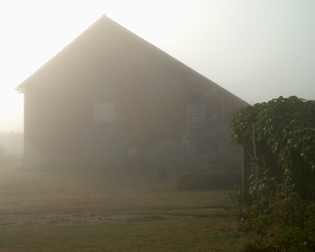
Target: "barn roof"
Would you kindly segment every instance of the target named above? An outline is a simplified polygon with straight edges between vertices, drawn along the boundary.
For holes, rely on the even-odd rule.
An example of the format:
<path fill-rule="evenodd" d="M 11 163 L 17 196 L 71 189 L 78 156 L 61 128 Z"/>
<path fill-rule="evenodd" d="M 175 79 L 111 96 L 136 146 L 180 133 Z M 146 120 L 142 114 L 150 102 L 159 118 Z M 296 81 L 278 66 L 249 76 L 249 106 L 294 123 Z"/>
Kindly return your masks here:
<path fill-rule="evenodd" d="M 103 15 L 75 39 L 36 71 L 19 85 L 16 88 L 18 92 L 24 92 L 29 88 L 36 88 L 44 83 L 59 83 L 61 78 L 66 79 L 70 82 L 74 83 L 80 81 L 91 82 L 91 77 L 93 83 L 97 83 L 99 73 L 104 71 L 104 67 L 110 66 L 113 61 L 118 61 L 122 64 L 127 61 L 121 52 L 117 52 L 118 58 L 108 57 L 113 49 L 117 47 L 127 39 L 132 41 L 136 41 L 143 47 L 155 50 L 159 56 L 164 56 L 167 60 L 172 62 L 178 66 L 182 71 L 184 71 L 199 84 L 211 88 L 221 89 L 220 90 L 247 104 L 247 103 L 215 83 L 203 76 L 168 54 L 123 27 L 105 15 Z"/>

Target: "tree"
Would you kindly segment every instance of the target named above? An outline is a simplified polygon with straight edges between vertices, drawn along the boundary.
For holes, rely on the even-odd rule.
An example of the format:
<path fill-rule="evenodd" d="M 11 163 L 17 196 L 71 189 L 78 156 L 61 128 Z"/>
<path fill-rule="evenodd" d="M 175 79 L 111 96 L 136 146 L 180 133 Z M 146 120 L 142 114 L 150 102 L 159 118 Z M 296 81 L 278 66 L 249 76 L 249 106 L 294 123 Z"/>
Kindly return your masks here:
<path fill-rule="evenodd" d="M 267 169 L 271 171 L 277 167 L 280 167 L 282 176 L 282 182 L 292 190 L 299 193 L 303 197 L 308 197 L 315 182 L 315 101 L 309 101 L 292 96 L 288 98 L 281 97 L 262 103 L 258 103 L 253 106 L 248 106 L 237 111 L 233 116 L 231 120 L 230 134 L 234 143 L 244 146 L 242 147 L 255 145 L 257 153 L 268 165 Z M 244 148 L 247 153 L 244 155 L 253 155 L 253 148 L 249 149 Z"/>

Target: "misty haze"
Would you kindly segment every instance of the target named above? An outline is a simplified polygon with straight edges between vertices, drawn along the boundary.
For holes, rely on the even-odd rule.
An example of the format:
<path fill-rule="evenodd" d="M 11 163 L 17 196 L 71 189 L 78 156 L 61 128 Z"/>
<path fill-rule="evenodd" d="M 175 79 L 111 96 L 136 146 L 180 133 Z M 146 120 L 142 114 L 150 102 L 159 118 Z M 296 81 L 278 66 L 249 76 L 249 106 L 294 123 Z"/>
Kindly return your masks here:
<path fill-rule="evenodd" d="M 18 227 L 13 234 L 6 233 L 7 239 L 1 244 L 5 248 L 25 247 L 30 251 L 58 251 L 64 246 L 69 249 L 77 248 L 81 251 L 125 251 L 138 251 L 142 246 L 145 251 L 162 246 L 164 252 L 189 246 L 189 251 L 208 250 L 210 245 L 203 245 L 208 239 L 201 234 L 212 230 L 211 225 L 199 230 L 204 221 L 217 223 L 219 217 L 223 219 L 215 228 L 231 225 L 231 232 L 236 233 L 232 243 L 239 244 L 238 234 L 231 221 L 236 212 L 229 207 L 228 191 L 236 183 L 241 184 L 241 167 L 242 153 L 241 148 L 231 145 L 228 130 L 231 116 L 239 109 L 249 104 L 126 29 L 107 17 L 103 16 L 83 33 L 15 89 L 24 97 L 24 134 L 17 133 L 3 134 L 3 138 L 9 137 L 12 141 L 4 141 L 1 155 L 3 195 L 2 211 L 4 218 L 2 225 L 9 230 Z M 225 242 L 223 246 L 217 241 L 211 247 L 229 250 L 230 246 Z M 15 245 L 9 242 L 17 235 L 25 238 Z M 28 241 L 37 237 L 41 242 L 27 246 Z M 56 235 L 64 237 L 63 244 L 51 238 Z M 173 243 L 184 236 L 186 241 L 181 245 Z M 222 232 L 219 239 L 225 240 L 229 233 Z M 23 156 L 9 154 L 14 151 L 20 153 L 24 151 Z M 196 230 L 194 237 L 185 230 Z M 160 230 L 168 229 L 172 236 Z M 201 245 L 193 245 L 196 238 Z M 77 237 L 73 232 L 79 232 Z M 124 243 L 117 244 L 123 239 Z"/>
<path fill-rule="evenodd" d="M 11 33 L 17 29 L 14 25 L 6 31 L 11 41 L 4 41 L 3 48 L 12 48 L 0 54 L 6 56 L 5 65 L 14 66 L 14 72 L 4 70 L 0 88 L 3 104 L 0 110 L 0 251 L 200 251 L 315 251 L 315 105 L 313 87 L 314 45 L 309 41 L 315 41 L 309 20 L 311 4 L 265 4 L 223 3 L 183 1 L 170 2 L 138 1 L 132 2 L 94 1 L 93 9 L 109 7 L 109 11 L 117 9 L 117 19 L 103 14 L 94 22 L 81 12 L 82 24 L 75 18 L 71 27 L 66 28 L 68 23 L 58 26 L 62 11 L 67 11 L 65 21 L 80 8 L 88 10 L 87 5 L 77 2 L 68 10 L 68 3 L 62 3 L 62 10 L 56 11 L 60 3 L 35 3 L 42 14 L 29 27 L 41 27 L 41 31 L 20 33 L 21 38 L 11 37 Z M 52 27 L 41 22 L 45 15 L 55 12 Z M 15 54 L 30 60 L 29 66 L 19 66 Z M 33 44 L 37 52 L 12 42 L 23 38 L 24 45 Z M 44 39 L 49 36 L 48 31 L 56 40 L 45 49 Z M 52 50 L 32 65 L 30 59 L 41 53 Z M 138 30 L 128 18 L 131 13 L 139 24 Z M 143 18 L 145 8 L 155 10 Z M 153 27 L 144 29 L 145 19 Z M 160 20 L 156 26 L 148 21 L 152 19 Z M 55 29 L 66 34 L 54 34 Z M 19 8 L 27 7 L 21 1 Z"/>

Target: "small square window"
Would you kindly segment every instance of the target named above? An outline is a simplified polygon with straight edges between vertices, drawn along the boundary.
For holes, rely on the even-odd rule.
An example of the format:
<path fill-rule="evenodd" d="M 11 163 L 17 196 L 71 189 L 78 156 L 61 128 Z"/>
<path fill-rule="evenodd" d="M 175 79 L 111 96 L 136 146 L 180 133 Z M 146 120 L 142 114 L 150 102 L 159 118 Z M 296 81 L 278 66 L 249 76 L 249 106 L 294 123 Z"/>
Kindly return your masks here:
<path fill-rule="evenodd" d="M 95 91 L 94 100 L 96 103 L 102 103 L 107 102 L 105 103 L 111 102 L 115 102 L 116 88 L 112 87 L 104 86 L 100 85 L 96 85 L 95 87 Z"/>

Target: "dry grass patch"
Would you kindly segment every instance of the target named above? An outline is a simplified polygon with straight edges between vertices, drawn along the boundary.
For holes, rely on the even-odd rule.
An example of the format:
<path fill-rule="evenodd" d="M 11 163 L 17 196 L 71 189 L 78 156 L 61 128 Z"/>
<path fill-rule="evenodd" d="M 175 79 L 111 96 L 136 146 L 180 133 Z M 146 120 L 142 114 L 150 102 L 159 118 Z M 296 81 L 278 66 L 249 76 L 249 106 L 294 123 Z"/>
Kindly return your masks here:
<path fill-rule="evenodd" d="M 165 251 L 232 251 L 239 246 L 240 238 L 235 226 L 236 213 L 232 210 L 222 211 L 225 206 L 230 204 L 228 197 L 228 191 L 173 191 L 168 188 L 167 183 L 153 179 L 149 173 L 138 171 L 108 172 L 64 171 L 26 171 L 7 169 L 1 169 L 0 177 L 0 251 Z"/>

